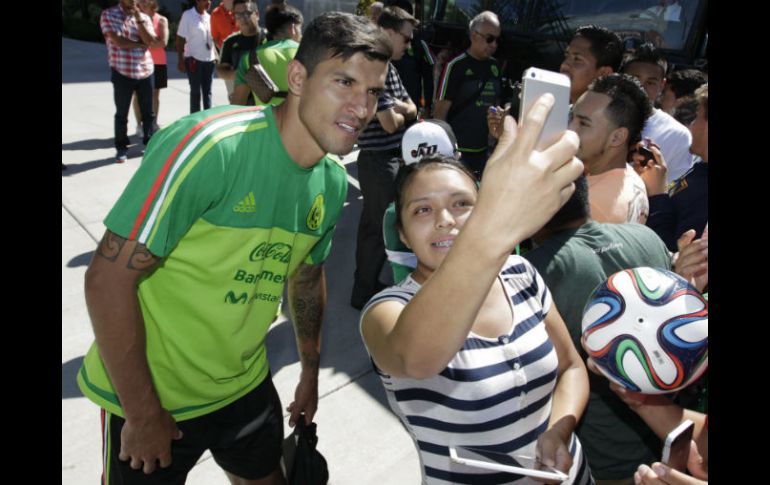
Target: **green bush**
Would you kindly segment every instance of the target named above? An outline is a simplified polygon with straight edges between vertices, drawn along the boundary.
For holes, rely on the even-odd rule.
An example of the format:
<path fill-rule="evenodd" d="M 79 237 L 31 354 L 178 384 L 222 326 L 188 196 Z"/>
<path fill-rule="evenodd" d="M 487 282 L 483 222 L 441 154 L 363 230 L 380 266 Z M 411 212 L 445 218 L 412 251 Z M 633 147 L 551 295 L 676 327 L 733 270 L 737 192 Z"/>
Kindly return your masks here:
<path fill-rule="evenodd" d="M 84 41 L 99 42 L 103 43 L 104 39 L 98 21 L 71 16 L 71 17 L 62 17 L 62 36 Z"/>

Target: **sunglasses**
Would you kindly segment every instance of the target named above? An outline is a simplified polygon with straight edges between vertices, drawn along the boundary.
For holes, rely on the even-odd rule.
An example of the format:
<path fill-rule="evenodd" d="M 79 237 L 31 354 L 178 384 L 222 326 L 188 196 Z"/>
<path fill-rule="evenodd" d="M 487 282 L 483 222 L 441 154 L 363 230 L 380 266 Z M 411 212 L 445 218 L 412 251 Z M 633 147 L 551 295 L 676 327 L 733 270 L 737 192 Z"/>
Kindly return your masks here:
<path fill-rule="evenodd" d="M 237 19 L 238 17 L 246 19 L 250 17 L 254 12 L 255 11 L 251 11 L 247 10 L 246 11 L 235 13 L 234 14 L 234 15 Z"/>
<path fill-rule="evenodd" d="M 485 39 L 486 43 L 490 44 L 494 42 L 496 43 L 498 41 L 499 37 L 500 36 L 496 36 L 489 34 L 481 34 L 483 33 L 476 31 L 472 31 L 475 33 Z"/>
<path fill-rule="evenodd" d="M 413 42 L 413 36 L 408 36 L 399 31 L 396 32 L 403 37 L 406 44 Z"/>

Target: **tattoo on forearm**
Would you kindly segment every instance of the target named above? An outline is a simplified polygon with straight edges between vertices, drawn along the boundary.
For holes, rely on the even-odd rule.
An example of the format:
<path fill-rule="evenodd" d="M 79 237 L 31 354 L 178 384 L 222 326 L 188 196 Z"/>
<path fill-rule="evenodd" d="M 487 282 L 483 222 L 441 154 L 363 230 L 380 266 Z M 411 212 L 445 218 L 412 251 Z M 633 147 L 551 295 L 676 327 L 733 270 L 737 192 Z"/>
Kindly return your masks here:
<path fill-rule="evenodd" d="M 296 296 L 294 300 L 294 321 L 297 334 L 300 339 L 314 339 L 318 337 L 320 332 L 323 314 L 324 305 L 320 298 L 316 295 L 309 295 Z"/>
<path fill-rule="evenodd" d="M 143 244 L 137 244 L 127 263 L 127 268 L 129 269 L 142 271 L 149 268 L 155 264 L 156 259 Z"/>
<path fill-rule="evenodd" d="M 112 262 L 116 261 L 121 251 L 127 240 L 109 231 L 107 231 L 97 248 L 96 254 Z"/>
<path fill-rule="evenodd" d="M 304 365 L 313 370 L 318 370 L 320 366 L 320 360 L 319 356 L 315 355 L 311 355 L 303 351 L 301 354 L 301 361 Z"/>

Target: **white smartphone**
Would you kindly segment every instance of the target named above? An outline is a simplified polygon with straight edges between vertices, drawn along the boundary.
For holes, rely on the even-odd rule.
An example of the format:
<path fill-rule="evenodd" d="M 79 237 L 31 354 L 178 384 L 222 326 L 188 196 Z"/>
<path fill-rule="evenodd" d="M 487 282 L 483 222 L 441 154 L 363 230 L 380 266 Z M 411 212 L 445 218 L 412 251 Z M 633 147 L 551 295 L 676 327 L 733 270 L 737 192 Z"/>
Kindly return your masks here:
<path fill-rule="evenodd" d="M 685 420 L 667 435 L 664 445 L 661 462 L 679 471 L 685 472 L 689 455 L 690 445 L 694 428 L 694 423 L 690 420 Z"/>
<path fill-rule="evenodd" d="M 568 478 L 566 474 L 554 468 L 543 465 L 536 465 L 534 457 L 519 455 L 511 455 L 461 446 L 449 446 L 449 452 L 451 461 L 469 466 L 527 476 L 552 480 L 562 481 Z"/>
<path fill-rule="evenodd" d="M 546 122 L 536 145 L 536 150 L 541 150 L 549 146 L 559 139 L 568 126 L 570 105 L 569 101 L 570 91 L 570 80 L 566 75 L 559 73 L 532 67 L 524 72 L 522 79 L 523 85 L 518 120 L 521 124 L 524 116 L 530 109 L 533 103 L 545 93 L 550 93 L 555 97 L 555 102 L 547 118 Z"/>

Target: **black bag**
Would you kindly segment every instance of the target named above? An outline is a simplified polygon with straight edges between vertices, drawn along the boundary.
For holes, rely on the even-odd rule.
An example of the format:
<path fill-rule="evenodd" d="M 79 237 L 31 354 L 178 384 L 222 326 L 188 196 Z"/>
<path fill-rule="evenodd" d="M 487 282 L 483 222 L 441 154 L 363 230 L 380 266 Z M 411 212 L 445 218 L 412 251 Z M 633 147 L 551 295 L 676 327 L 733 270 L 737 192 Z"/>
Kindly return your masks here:
<path fill-rule="evenodd" d="M 316 434 L 316 424 L 305 425 L 304 414 L 298 420 L 292 434 L 283 441 L 284 462 L 289 485 L 326 485 L 329 478 L 328 466 L 326 460 L 316 448 L 318 438 Z"/>

